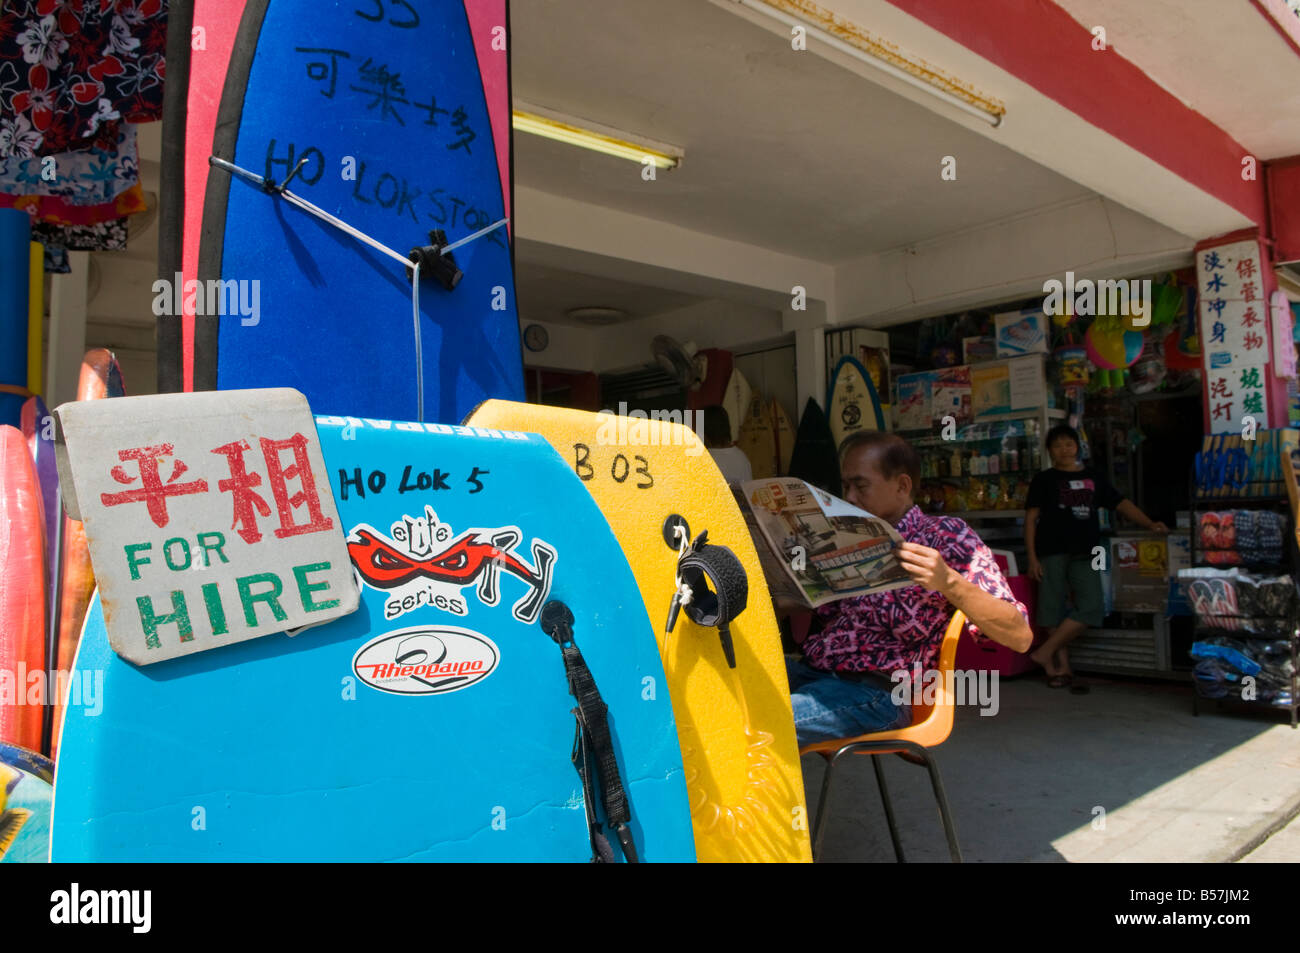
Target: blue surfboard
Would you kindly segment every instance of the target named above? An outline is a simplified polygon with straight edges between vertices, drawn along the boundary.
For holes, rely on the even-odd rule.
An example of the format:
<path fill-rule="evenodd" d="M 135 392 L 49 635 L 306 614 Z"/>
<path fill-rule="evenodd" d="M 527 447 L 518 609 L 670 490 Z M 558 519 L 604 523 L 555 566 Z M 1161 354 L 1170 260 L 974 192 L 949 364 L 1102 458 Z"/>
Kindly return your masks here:
<path fill-rule="evenodd" d="M 109 649 L 98 596 L 87 619 L 62 732 L 53 820 L 52 858 L 57 861 L 529 861 L 586 861 L 593 857 L 585 806 L 602 815 L 600 796 L 587 801 L 572 759 L 575 725 L 562 652 L 538 623 L 541 607 L 558 599 L 574 612 L 573 634 L 605 702 L 620 775 L 631 805 L 631 837 L 642 861 L 690 861 L 695 855 L 680 749 L 657 644 L 629 566 L 593 500 L 564 461 L 540 437 L 492 430 L 320 417 L 316 423 L 362 590 L 361 608 L 349 616 L 290 635 L 274 635 L 137 669 Z M 103 682 L 89 705 L 75 693 L 98 676 Z"/>
<path fill-rule="evenodd" d="M 247 0 L 228 65 L 210 153 L 258 176 L 281 182 L 305 159 L 288 188 L 401 255 L 431 244 L 431 230 L 442 230 L 449 244 L 506 218 L 508 192 L 508 116 L 505 51 L 484 42 L 484 26 L 461 0 Z M 197 267 L 199 282 L 222 281 L 217 303 L 208 293 L 194 327 L 193 389 L 291 386 L 303 392 L 317 412 L 417 420 L 417 379 L 422 377 L 423 419 L 457 423 L 487 396 L 523 400 L 523 376 L 509 229 L 501 227 L 452 252 L 460 280 L 450 291 L 425 269 L 419 288 L 419 343 L 417 352 L 410 279 L 403 265 L 226 169 L 213 168 L 208 175 Z M 190 73 L 227 64 L 206 63 L 200 54 L 190 57 Z M 185 143 L 187 151 L 207 148 L 201 138 Z"/>

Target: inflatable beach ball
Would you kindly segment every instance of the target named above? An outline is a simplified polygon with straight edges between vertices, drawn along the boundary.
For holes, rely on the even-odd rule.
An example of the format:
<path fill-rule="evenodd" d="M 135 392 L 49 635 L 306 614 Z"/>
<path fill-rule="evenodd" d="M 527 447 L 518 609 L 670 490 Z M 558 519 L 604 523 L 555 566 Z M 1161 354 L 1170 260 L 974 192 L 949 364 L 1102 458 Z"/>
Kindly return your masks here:
<path fill-rule="evenodd" d="M 1142 352 L 1144 341 L 1142 332 L 1125 329 L 1120 319 L 1102 317 L 1096 320 L 1087 330 L 1085 337 L 1088 358 L 1100 369 L 1115 369 L 1128 367 L 1136 361 Z"/>

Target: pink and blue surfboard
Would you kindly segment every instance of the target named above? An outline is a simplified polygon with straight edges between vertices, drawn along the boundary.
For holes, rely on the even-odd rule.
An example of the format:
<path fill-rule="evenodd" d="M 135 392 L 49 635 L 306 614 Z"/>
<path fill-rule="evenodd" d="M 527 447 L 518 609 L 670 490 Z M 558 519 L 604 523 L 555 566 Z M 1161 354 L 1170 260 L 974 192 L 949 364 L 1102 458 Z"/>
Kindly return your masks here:
<path fill-rule="evenodd" d="M 402 265 L 249 182 L 208 164 L 212 154 L 258 175 L 282 182 L 300 160 L 307 160 L 288 188 L 401 254 L 430 243 L 429 231 L 440 228 L 451 243 L 510 215 L 510 115 L 505 0 L 177 0 L 172 10 L 163 188 L 171 209 L 163 218 L 161 278 L 223 282 L 219 316 L 191 315 L 160 319 L 160 391 L 291 386 L 304 393 L 315 411 L 392 418 L 416 417 L 417 360 L 410 283 Z M 452 253 L 464 277 L 452 291 L 426 275 L 419 289 L 424 419 L 456 423 L 485 397 L 523 399 L 523 379 L 509 227 L 502 227 Z M 188 309 L 183 286 L 168 304 Z M 194 51 L 196 29 L 203 29 L 204 52 Z"/>

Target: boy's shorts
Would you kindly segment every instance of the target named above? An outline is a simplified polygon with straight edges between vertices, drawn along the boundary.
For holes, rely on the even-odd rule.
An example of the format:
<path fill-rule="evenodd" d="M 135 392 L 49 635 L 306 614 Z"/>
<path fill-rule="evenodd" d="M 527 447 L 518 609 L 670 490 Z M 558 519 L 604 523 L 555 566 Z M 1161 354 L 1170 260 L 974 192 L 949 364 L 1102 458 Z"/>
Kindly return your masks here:
<path fill-rule="evenodd" d="M 1090 627 L 1100 627 L 1104 619 L 1104 601 L 1099 570 L 1092 569 L 1092 556 L 1086 555 L 1056 554 L 1039 559 L 1043 572 L 1043 578 L 1039 584 L 1036 620 L 1038 624 L 1047 628 L 1055 627 L 1067 618 L 1073 618 Z M 1071 604 L 1067 606 L 1067 595 Z"/>

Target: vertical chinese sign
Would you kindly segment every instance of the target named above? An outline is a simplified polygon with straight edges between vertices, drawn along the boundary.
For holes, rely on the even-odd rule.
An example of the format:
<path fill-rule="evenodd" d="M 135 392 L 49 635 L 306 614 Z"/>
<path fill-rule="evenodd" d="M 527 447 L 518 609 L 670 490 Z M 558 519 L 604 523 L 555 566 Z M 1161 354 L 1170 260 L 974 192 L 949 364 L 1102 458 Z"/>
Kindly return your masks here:
<path fill-rule="evenodd" d="M 1241 433 L 1249 416 L 1261 430 L 1268 426 L 1268 384 L 1266 371 L 1270 358 L 1268 343 L 1269 310 L 1261 272 L 1258 242 L 1249 240 L 1204 249 L 1196 254 L 1200 310 L 1200 335 L 1204 364 L 1209 433 Z"/>
<path fill-rule="evenodd" d="M 56 409 L 59 468 L 62 486 L 72 488 L 67 508 L 83 520 L 112 649 L 129 661 L 145 664 L 330 620 L 354 611 L 360 599 L 307 399 L 291 388 L 151 396 L 65 404 Z"/>

